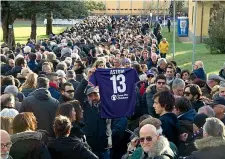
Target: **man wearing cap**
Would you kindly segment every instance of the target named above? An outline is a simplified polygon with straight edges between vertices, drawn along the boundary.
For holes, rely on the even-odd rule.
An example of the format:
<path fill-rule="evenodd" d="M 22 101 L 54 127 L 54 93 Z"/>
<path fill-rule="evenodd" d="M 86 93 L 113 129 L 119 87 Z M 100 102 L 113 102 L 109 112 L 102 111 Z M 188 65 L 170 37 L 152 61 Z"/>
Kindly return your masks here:
<path fill-rule="evenodd" d="M 215 98 L 211 104 L 212 107 L 215 113 L 216 118 L 220 119 L 225 125 L 225 98 L 221 97 L 216 97 L 218 98 Z"/>
<path fill-rule="evenodd" d="M 224 82 L 225 80 L 218 75 L 214 74 L 210 74 L 208 77 L 208 79 L 204 87 L 202 88 L 201 89 L 204 97 L 205 96 L 209 98 L 211 98 L 211 95 L 210 94 L 213 88 L 218 86 L 218 84 L 219 86 L 221 81 Z"/>
<path fill-rule="evenodd" d="M 101 105 L 100 100 L 99 89 L 96 87 L 92 87 L 88 86 L 88 80 L 92 74 L 95 70 L 91 68 L 88 72 L 87 79 L 84 78 L 80 83 L 77 88 L 75 94 L 75 99 L 76 99 L 80 102 L 83 107 L 83 117 L 85 125 L 83 129 L 86 135 L 88 144 L 91 146 L 93 152 L 101 159 L 109 159 L 110 157 L 110 149 L 112 146 L 112 142 L 111 133 L 112 135 L 111 126 L 111 119 L 107 119 L 101 118 L 100 113 L 100 109 Z M 84 93 L 86 88 L 87 88 L 86 94 Z"/>

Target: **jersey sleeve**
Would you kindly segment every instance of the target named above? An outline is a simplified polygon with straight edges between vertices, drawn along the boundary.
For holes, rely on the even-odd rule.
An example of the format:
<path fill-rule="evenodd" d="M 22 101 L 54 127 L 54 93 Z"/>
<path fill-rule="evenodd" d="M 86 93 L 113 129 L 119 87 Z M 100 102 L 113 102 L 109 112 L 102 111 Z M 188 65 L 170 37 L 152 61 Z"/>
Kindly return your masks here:
<path fill-rule="evenodd" d="M 89 85 L 96 86 L 98 86 L 96 75 L 96 72 L 92 74 L 89 80 Z"/>
<path fill-rule="evenodd" d="M 136 70 L 134 68 L 133 71 L 134 81 L 135 85 L 138 81 L 139 83 L 139 79 L 140 80 Z"/>

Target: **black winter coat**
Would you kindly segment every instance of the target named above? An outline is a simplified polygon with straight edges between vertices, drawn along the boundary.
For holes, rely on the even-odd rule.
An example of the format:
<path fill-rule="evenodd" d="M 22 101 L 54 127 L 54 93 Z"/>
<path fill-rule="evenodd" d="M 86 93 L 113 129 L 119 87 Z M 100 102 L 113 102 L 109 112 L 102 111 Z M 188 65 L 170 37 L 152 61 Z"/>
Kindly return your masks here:
<path fill-rule="evenodd" d="M 42 131 L 36 131 L 32 132 L 31 130 L 30 132 L 26 131 L 28 132 L 23 132 L 15 134 L 12 135 L 11 138 L 13 144 L 10 150 L 10 156 L 15 159 L 51 159 L 51 157 L 45 144 L 46 143 L 47 143 L 48 136 L 46 132 Z"/>
<path fill-rule="evenodd" d="M 54 138 L 50 139 L 47 145 L 49 151 L 52 157 L 52 159 L 98 159 L 98 157 L 86 147 L 84 143 L 78 138 L 66 137 L 57 137 L 59 138 Z"/>
<path fill-rule="evenodd" d="M 0 68 L 1 75 L 6 75 L 4 74 L 12 69 L 12 67 L 11 67 L 7 64 L 3 63 L 2 65 L 1 63 L 1 70 Z"/>
<path fill-rule="evenodd" d="M 195 145 L 198 150 L 198 151 L 193 152 L 191 156 L 190 156 L 185 159 L 225 159 L 225 142 L 224 138 L 218 137 L 214 137 L 210 136 L 205 138 L 197 140 L 196 139 Z"/>
<path fill-rule="evenodd" d="M 6 77 L 7 75 L 11 75 L 15 77 L 16 78 L 18 73 L 21 73 L 22 67 L 20 66 L 16 66 L 14 67 L 10 70 L 5 73 Z"/>
<path fill-rule="evenodd" d="M 80 83 L 75 93 L 75 99 L 77 99 L 81 104 L 83 108 L 83 120 L 85 124 L 84 128 L 83 129 L 86 135 L 87 141 L 87 142 L 91 147 L 93 151 L 94 152 L 98 153 L 103 152 L 108 149 L 111 148 L 112 144 L 112 140 L 111 135 L 112 134 L 111 129 L 111 119 L 107 119 L 101 118 L 99 111 L 99 107 L 101 106 L 101 102 L 98 108 L 94 106 L 91 106 L 89 102 L 85 100 L 85 95 L 84 93 L 86 88 L 88 84 L 88 80 L 83 79 Z"/>
<path fill-rule="evenodd" d="M 49 132 L 50 136 L 54 136 L 53 126 L 53 122 L 55 118 L 56 111 L 58 107 L 59 103 L 56 99 L 53 98 L 48 90 L 44 88 L 39 88 L 33 92 L 27 97 L 23 100 L 20 110 L 20 112 L 33 112 L 34 114 L 37 119 L 37 125 L 38 129 L 40 129 L 45 130 Z"/>
<path fill-rule="evenodd" d="M 179 141 L 179 137 L 180 125 L 176 115 L 173 113 L 167 113 L 163 115 L 158 119 L 162 122 L 161 128 L 162 126 L 163 131 L 163 135 L 171 142 L 172 142 L 176 145 L 178 145 Z"/>

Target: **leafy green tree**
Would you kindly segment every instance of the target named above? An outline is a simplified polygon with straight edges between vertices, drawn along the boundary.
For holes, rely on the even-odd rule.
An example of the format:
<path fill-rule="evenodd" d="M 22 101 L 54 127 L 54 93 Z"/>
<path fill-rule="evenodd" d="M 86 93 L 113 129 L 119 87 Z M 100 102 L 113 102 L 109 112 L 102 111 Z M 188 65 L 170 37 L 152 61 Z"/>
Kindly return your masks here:
<path fill-rule="evenodd" d="M 14 22 L 17 18 L 18 16 L 22 16 L 24 9 L 24 3 L 23 3 L 16 1 L 1 1 L 1 18 L 3 34 L 3 41 L 7 44 L 9 48 L 12 48 L 15 44 L 15 39 L 13 26 Z"/>
<path fill-rule="evenodd" d="M 225 7 L 222 7 L 223 6 L 221 5 L 218 6 L 222 6 L 221 7 L 215 8 L 214 7 L 211 16 L 208 32 L 208 38 L 207 38 L 204 40 L 208 47 L 210 48 L 212 54 L 213 53 L 225 53 L 225 18 Z"/>

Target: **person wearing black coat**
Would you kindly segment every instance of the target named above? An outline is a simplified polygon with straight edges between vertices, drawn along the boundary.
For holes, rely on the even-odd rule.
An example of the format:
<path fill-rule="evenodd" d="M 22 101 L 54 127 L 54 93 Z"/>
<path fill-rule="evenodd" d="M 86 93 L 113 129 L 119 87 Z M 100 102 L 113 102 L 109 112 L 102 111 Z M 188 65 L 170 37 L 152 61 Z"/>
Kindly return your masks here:
<path fill-rule="evenodd" d="M 59 102 L 51 96 L 51 95 L 47 88 L 48 86 L 48 81 L 46 78 L 40 77 L 39 76 L 38 81 L 37 89 L 33 92 L 27 97 L 23 100 L 20 110 L 20 112 L 33 112 L 37 119 L 37 125 L 38 129 L 42 129 L 48 131 L 50 135 L 50 136 L 54 136 L 54 134 L 52 124 L 55 117 L 56 111 L 59 104 Z"/>
<path fill-rule="evenodd" d="M 167 21 L 168 32 L 170 32 L 171 22 L 170 18 L 168 18 Z"/>
<path fill-rule="evenodd" d="M 180 125 L 176 115 L 173 113 L 172 112 L 173 109 L 175 104 L 175 99 L 172 93 L 171 94 L 168 90 L 164 90 L 164 91 L 157 92 L 153 97 L 154 101 L 154 105 L 153 106 L 156 112 L 156 114 L 158 114 L 160 115 L 159 120 L 160 120 L 162 124 L 161 126 L 163 130 L 162 134 L 171 142 L 172 142 L 176 145 L 180 144 L 179 143 L 179 137 Z"/>
<path fill-rule="evenodd" d="M 93 151 L 98 157 L 103 159 L 109 157 L 109 150 L 112 146 L 112 142 L 111 133 L 112 135 L 111 128 L 111 119 L 105 119 L 101 118 L 99 108 L 101 106 L 100 97 L 96 103 L 90 100 L 85 101 L 85 97 L 86 97 L 84 93 L 86 88 L 88 85 L 88 81 L 85 79 L 83 79 L 78 86 L 78 87 L 75 93 L 75 99 L 76 99 L 81 103 L 83 110 L 83 120 L 85 124 L 84 128 L 83 129 L 86 135 L 87 141 L 87 142 L 91 147 Z M 86 94 L 89 95 L 94 93 L 98 93 L 95 95 L 99 96 L 98 91 L 98 90 L 93 87 L 89 88 L 88 87 Z M 89 78 L 90 76 L 90 72 L 88 76 Z"/>
<path fill-rule="evenodd" d="M 53 159 L 98 159 L 98 157 L 92 152 L 89 149 L 83 141 L 82 143 L 82 140 L 74 136 L 75 137 L 68 137 L 72 126 L 70 120 L 65 116 L 60 115 L 58 116 L 57 116 L 54 122 L 54 128 L 55 134 L 57 138 L 51 138 L 48 143 L 47 146 L 50 153 Z"/>
<path fill-rule="evenodd" d="M 24 132 L 17 133 L 12 135 L 11 138 L 13 144 L 10 150 L 10 156 L 15 159 L 51 159 L 51 157 L 45 144 L 46 141 L 47 143 L 48 133 L 44 131 L 26 131 Z"/>

